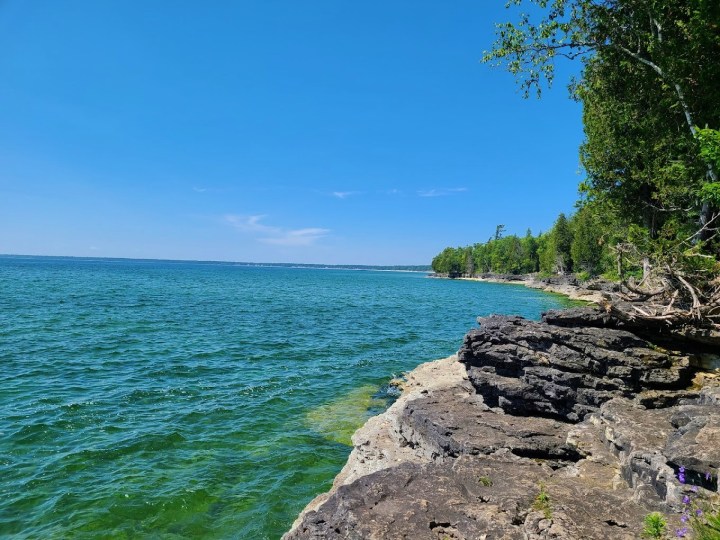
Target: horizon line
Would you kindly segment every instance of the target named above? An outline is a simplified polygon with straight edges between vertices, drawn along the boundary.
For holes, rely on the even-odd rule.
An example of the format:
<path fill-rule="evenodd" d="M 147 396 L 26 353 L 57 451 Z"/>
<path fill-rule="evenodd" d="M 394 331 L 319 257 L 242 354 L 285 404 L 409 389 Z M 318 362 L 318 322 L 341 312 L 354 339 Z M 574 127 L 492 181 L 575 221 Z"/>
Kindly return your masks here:
<path fill-rule="evenodd" d="M 48 255 L 9 253 L 0 253 L 0 257 L 5 258 L 11 257 L 28 258 L 82 259 L 89 260 L 115 260 L 134 261 L 192 263 L 214 263 L 233 264 L 245 266 L 306 266 L 332 268 L 334 267 L 369 268 L 415 267 L 424 267 L 431 268 L 431 264 L 379 264 L 331 263 L 311 263 L 289 262 L 260 262 L 231 260 L 209 259 L 181 259 L 159 258 L 142 258 L 110 256 Z"/>

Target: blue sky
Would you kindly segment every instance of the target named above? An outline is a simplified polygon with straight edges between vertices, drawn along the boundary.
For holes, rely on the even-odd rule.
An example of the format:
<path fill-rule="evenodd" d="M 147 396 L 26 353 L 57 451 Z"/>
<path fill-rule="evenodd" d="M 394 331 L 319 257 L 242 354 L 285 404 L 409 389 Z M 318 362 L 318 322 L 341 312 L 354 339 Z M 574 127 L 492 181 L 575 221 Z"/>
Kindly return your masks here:
<path fill-rule="evenodd" d="M 520 98 L 511 75 L 478 62 L 494 38 L 494 22 L 508 19 L 503 1 L 435 1 L 247 0 L 235 2 L 37 1 L 7 0 L 0 3 L 0 253 L 247 261 L 379 264 L 426 264 L 441 248 L 486 240 L 500 223 L 512 234 L 548 229 L 559 212 L 572 212 L 580 179 L 577 148 L 582 139 L 581 108 L 567 97 L 565 76 L 541 100 Z"/>

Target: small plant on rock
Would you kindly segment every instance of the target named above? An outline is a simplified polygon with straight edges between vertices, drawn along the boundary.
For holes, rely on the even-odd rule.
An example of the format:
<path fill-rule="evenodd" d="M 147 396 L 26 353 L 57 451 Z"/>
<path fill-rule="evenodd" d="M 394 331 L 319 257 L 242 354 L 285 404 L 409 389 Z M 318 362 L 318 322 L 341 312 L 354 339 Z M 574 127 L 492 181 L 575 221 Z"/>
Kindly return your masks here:
<path fill-rule="evenodd" d="M 479 477 L 479 483 L 483 486 L 487 487 L 491 487 L 493 485 L 493 481 L 488 477 L 486 476 L 483 476 Z"/>
<path fill-rule="evenodd" d="M 660 539 L 664 538 L 665 533 L 667 526 L 667 522 L 664 516 L 656 511 L 647 515 L 644 521 L 643 536 L 647 538 L 656 539 Z"/>
<path fill-rule="evenodd" d="M 544 515 L 545 519 L 552 519 L 552 511 L 550 503 L 550 497 L 546 490 L 546 487 L 544 483 L 540 482 L 539 487 L 539 492 L 534 501 L 532 508 L 537 511 L 542 511 Z"/>

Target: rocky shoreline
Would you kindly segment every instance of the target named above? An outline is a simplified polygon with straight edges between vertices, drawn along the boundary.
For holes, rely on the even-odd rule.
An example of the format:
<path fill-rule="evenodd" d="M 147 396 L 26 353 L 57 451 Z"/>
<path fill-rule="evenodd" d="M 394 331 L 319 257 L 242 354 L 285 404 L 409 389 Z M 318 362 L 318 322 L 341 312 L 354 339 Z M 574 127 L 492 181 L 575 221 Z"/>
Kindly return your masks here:
<path fill-rule="evenodd" d="M 573 275 L 541 277 L 536 274 L 497 274 L 488 273 L 484 274 L 477 274 L 472 276 L 452 277 L 442 274 L 430 274 L 431 278 L 450 279 L 520 285 L 566 296 L 572 300 L 579 300 L 594 303 L 599 303 L 603 301 L 607 292 L 614 292 L 620 289 L 619 284 L 598 278 L 584 282 L 579 280 Z"/>
<path fill-rule="evenodd" d="M 480 327 L 468 333 L 457 356 L 421 365 L 408 375 L 403 394 L 386 412 L 369 420 L 353 437 L 353 451 L 330 491 L 311 502 L 283 538 L 287 540 L 316 538 L 387 539 L 620 539 L 641 538 L 644 517 L 655 511 L 665 515 L 672 530 L 679 527 L 684 495 L 710 500 L 718 499 L 717 473 L 720 466 L 720 389 L 715 373 L 707 369 L 718 362 L 718 348 L 687 349 L 684 343 L 657 342 L 633 332 L 595 307 L 544 313 L 541 323 L 507 315 L 479 318 Z M 677 480 L 680 466 L 686 469 L 686 484 Z"/>
<path fill-rule="evenodd" d="M 566 276 L 543 278 L 539 278 L 533 275 L 509 276 L 488 275 L 487 277 L 460 278 L 460 279 L 522 285 L 526 287 L 564 295 L 573 300 L 579 300 L 594 303 L 600 303 L 605 299 L 604 292 L 616 289 L 620 286 L 606 280 L 595 280 L 584 283 L 580 282 L 573 276 Z"/>

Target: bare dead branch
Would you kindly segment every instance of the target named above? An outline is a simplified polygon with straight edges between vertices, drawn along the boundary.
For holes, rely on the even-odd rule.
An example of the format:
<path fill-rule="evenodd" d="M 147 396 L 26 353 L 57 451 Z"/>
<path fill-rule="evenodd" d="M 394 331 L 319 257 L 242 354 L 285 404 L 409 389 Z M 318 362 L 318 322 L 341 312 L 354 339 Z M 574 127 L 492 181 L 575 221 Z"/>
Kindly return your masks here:
<path fill-rule="evenodd" d="M 676 274 L 675 278 L 676 277 L 681 283 L 690 293 L 693 300 L 692 310 L 691 311 L 698 319 L 701 318 L 700 308 L 701 304 L 696 291 L 694 287 L 687 282 L 680 274 Z"/>
<path fill-rule="evenodd" d="M 678 296 L 679 292 L 678 290 L 675 290 L 669 303 L 665 309 L 663 314 L 666 315 L 670 312 L 674 303 Z"/>
<path fill-rule="evenodd" d="M 624 285 L 627 289 L 634 293 L 645 297 L 650 298 L 669 292 L 669 289 L 665 286 L 657 289 L 651 290 L 644 290 L 640 288 L 636 287 L 628 281 Z"/>

